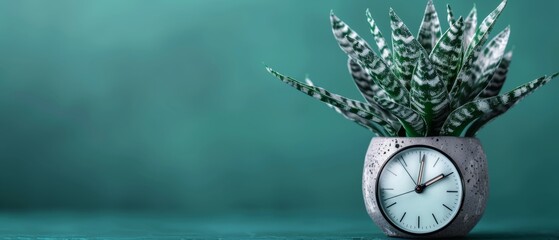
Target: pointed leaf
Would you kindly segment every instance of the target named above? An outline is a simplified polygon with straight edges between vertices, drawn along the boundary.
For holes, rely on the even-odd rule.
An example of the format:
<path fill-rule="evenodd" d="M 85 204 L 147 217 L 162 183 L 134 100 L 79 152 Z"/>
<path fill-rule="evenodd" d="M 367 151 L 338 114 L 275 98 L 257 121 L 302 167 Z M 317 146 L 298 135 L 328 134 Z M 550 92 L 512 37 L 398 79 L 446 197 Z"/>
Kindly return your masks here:
<path fill-rule="evenodd" d="M 465 56 L 469 56 L 474 49 L 478 45 L 483 45 L 488 38 L 489 34 L 493 27 L 495 22 L 500 15 L 505 6 L 506 6 L 507 0 L 503 0 L 497 7 L 497 8 L 488 15 L 482 22 L 476 31 L 465 53 Z"/>
<path fill-rule="evenodd" d="M 422 54 L 419 60 L 412 79 L 410 94 L 411 108 L 421 115 L 426 122 L 427 132 L 428 135 L 438 135 L 439 130 L 450 111 L 449 106 L 448 92 L 444 83 L 439 78 L 436 73 L 435 69 L 429 60 L 428 57 Z"/>
<path fill-rule="evenodd" d="M 449 28 L 438 42 L 430 56 L 431 61 L 435 67 L 438 75 L 445 84 L 448 92 L 452 86 L 456 78 L 460 66 L 462 51 L 462 44 L 463 24 L 462 17 Z"/>
<path fill-rule="evenodd" d="M 365 119 L 373 122 L 383 127 L 390 136 L 395 136 L 396 132 L 388 122 L 380 118 L 379 114 L 373 113 L 376 111 L 367 104 L 332 93 L 322 88 L 308 85 L 309 84 L 302 83 L 294 79 L 281 74 L 266 66 L 267 71 L 285 83 L 306 94 L 306 95 L 311 96 L 327 104 L 329 104 L 342 110 L 356 114 Z"/>
<path fill-rule="evenodd" d="M 358 114 L 347 111 L 329 104 L 327 105 L 336 111 L 336 112 L 340 114 L 345 118 L 367 129 L 372 132 L 377 136 L 382 137 L 389 137 L 394 136 L 387 133 L 385 133 L 385 129 L 377 123 L 376 123 L 358 115 Z"/>
<path fill-rule="evenodd" d="M 370 13 L 369 9 L 367 9 L 366 12 L 367 19 L 369 23 L 370 27 L 370 31 L 373 35 L 376 44 L 378 48 L 382 58 L 386 63 L 389 67 L 393 65 L 392 60 L 392 54 L 390 48 L 387 46 L 386 41 L 376 23 L 372 17 Z"/>
<path fill-rule="evenodd" d="M 387 97 L 386 92 L 376 84 L 366 70 L 358 63 L 354 60 L 348 57 L 348 67 L 354 81 L 357 87 L 360 91 L 362 95 L 370 105 L 370 107 L 377 111 L 375 113 L 380 114 L 381 118 L 388 122 L 396 129 L 400 128 L 400 124 L 395 117 L 378 106 L 374 101 L 374 97 Z"/>
<path fill-rule="evenodd" d="M 417 37 L 418 42 L 423 46 L 427 53 L 431 53 L 431 52 L 438 40 L 441 36 L 441 32 L 439 19 L 435 8 L 432 0 L 429 0 L 425 9 L 424 17 L 423 18 Z"/>
<path fill-rule="evenodd" d="M 357 114 L 351 112 L 337 107 L 330 104 L 326 103 L 328 107 L 329 107 L 333 109 L 340 114 L 345 118 L 356 123 L 361 126 L 369 130 L 378 136 L 389 136 L 385 132 L 383 127 L 373 122 L 362 117 Z M 305 80 L 306 84 L 310 86 L 314 86 L 313 82 L 310 79 L 306 78 Z"/>
<path fill-rule="evenodd" d="M 393 53 L 395 69 L 398 76 L 405 86 L 408 86 L 412 76 L 415 65 L 421 53 L 425 51 L 418 41 L 413 36 L 407 27 L 391 8 L 390 11 L 391 23 L 392 31 L 392 35 Z"/>
<path fill-rule="evenodd" d="M 463 47 L 464 51 L 466 51 L 473 38 L 476 31 L 477 23 L 477 12 L 475 4 L 474 5 L 468 16 L 466 18 L 464 22 L 464 30 L 463 43 Z"/>
<path fill-rule="evenodd" d="M 502 58 L 507 44 L 510 32 L 509 27 L 508 27 L 496 36 L 478 54 L 477 51 L 473 54 L 474 61 L 472 65 L 464 66 L 459 74 L 457 81 L 461 82 L 460 88 L 453 99 L 453 106 L 457 107 L 473 99 L 487 86 L 489 79 L 494 73 Z"/>
<path fill-rule="evenodd" d="M 449 25 L 453 25 L 455 21 L 453 12 L 449 4 L 447 4 L 447 20 L 449 24 Z"/>
<path fill-rule="evenodd" d="M 463 55 L 463 57 L 467 57 L 463 61 L 463 65 L 460 70 L 456 78 L 449 94 L 451 101 L 451 108 L 457 108 L 462 101 L 458 99 L 460 96 L 460 92 L 466 84 L 473 85 L 473 77 L 477 74 L 483 70 L 479 66 L 477 62 L 481 54 L 482 49 L 482 45 L 478 45 L 472 52 L 473 53 L 468 56 Z M 472 82 L 468 83 L 470 79 Z"/>
<path fill-rule="evenodd" d="M 387 97 L 387 93 L 380 86 L 374 82 L 372 77 L 369 74 L 366 69 L 365 69 L 355 60 L 350 57 L 348 59 L 348 69 L 357 87 L 363 96 L 369 103 L 374 104 L 374 97 Z"/>
<path fill-rule="evenodd" d="M 399 103 L 405 104 L 409 104 L 409 100 L 408 97 L 409 93 L 405 87 L 399 82 L 394 74 L 384 61 L 384 60 L 374 53 L 367 43 L 358 35 L 351 28 L 332 13 L 331 18 L 333 32 L 342 50 L 352 58 L 364 66 L 369 74 L 373 79 L 375 83 L 379 85 L 387 94 L 391 99 Z"/>
<path fill-rule="evenodd" d="M 415 111 L 408 107 L 401 105 L 390 100 L 386 99 L 377 98 L 375 101 L 384 109 L 390 112 L 400 120 L 400 122 L 405 130 L 408 137 L 422 137 L 426 136 L 426 127 L 425 120 Z"/>
<path fill-rule="evenodd" d="M 460 136 L 463 130 L 473 121 L 481 117 L 484 122 L 474 127 L 478 128 L 491 119 L 505 112 L 526 96 L 545 84 L 558 75 L 559 73 L 556 73 L 550 76 L 545 76 L 518 87 L 511 91 L 501 95 L 474 101 L 467 103 L 453 111 L 448 117 L 441 130 L 441 135 L 445 136 Z M 478 129 L 473 129 L 470 134 L 475 133 Z"/>
<path fill-rule="evenodd" d="M 512 51 L 508 51 L 504 56 L 499 65 L 499 66 L 493 75 L 486 88 L 479 94 L 477 98 L 480 99 L 486 98 L 498 95 L 502 88 L 505 82 L 507 75 L 509 66 L 511 62 L 512 58 Z"/>
<path fill-rule="evenodd" d="M 483 65 L 483 71 L 481 77 L 477 78 L 475 82 L 475 87 L 470 95 L 469 94 L 469 99 L 472 99 L 480 93 L 484 89 L 485 89 L 498 67 L 505 54 L 505 49 L 507 45 L 510 34 L 510 29 L 511 28 L 507 27 L 493 39 L 489 43 L 484 49 L 482 53 Z"/>

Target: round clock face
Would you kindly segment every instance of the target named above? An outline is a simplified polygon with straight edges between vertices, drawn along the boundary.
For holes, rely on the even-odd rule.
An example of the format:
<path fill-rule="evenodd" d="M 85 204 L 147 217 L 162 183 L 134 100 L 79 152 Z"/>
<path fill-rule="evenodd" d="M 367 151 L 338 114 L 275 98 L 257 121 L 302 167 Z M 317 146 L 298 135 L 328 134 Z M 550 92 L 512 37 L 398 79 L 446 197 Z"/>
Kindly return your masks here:
<path fill-rule="evenodd" d="M 396 227 L 403 231 L 414 234 L 424 234 L 431 233 L 443 228 L 455 218 L 461 206 L 463 194 L 463 185 L 460 174 L 454 164 L 447 156 L 436 150 L 426 147 L 411 147 L 403 150 L 395 154 L 382 168 L 377 184 L 377 201 L 384 216 Z"/>

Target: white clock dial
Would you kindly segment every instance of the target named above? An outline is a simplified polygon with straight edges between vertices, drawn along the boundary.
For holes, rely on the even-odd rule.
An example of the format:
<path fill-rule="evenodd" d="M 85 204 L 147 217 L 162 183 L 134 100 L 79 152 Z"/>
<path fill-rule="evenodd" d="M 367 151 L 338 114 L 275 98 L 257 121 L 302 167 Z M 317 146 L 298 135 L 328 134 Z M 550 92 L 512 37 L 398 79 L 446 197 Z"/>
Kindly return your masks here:
<path fill-rule="evenodd" d="M 411 147 L 403 150 L 395 154 L 382 168 L 377 184 L 377 201 L 384 216 L 396 227 L 406 232 L 416 234 L 425 234 L 434 232 L 444 227 L 454 219 L 461 206 L 463 194 L 463 185 L 460 173 L 450 159 L 439 151 L 426 147 Z"/>

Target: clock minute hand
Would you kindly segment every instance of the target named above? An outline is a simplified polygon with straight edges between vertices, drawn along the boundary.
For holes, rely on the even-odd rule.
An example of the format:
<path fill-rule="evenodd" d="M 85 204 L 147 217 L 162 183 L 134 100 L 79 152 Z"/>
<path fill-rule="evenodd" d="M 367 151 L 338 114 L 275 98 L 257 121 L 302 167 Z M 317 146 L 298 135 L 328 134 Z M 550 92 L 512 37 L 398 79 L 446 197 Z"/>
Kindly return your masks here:
<path fill-rule="evenodd" d="M 422 180 L 423 176 L 424 168 L 425 159 L 425 155 L 421 156 L 423 157 L 420 156 L 421 160 L 420 158 L 420 167 L 418 176 L 417 185 L 417 186 L 421 185 Z"/>

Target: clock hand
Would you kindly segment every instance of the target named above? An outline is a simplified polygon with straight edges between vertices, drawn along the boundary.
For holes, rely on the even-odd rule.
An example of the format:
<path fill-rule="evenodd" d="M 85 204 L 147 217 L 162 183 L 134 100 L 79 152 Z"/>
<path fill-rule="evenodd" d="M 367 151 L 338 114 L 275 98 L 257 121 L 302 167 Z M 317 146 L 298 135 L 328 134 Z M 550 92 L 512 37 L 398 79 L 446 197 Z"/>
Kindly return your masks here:
<path fill-rule="evenodd" d="M 417 193 L 421 193 L 425 187 L 425 186 L 421 184 L 423 176 L 424 168 L 425 159 L 425 155 L 424 154 L 422 158 L 420 154 L 420 165 L 418 177 L 417 183 L 415 189 L 415 190 Z"/>
<path fill-rule="evenodd" d="M 399 194 L 388 198 L 384 199 L 384 201 L 394 198 L 410 193 L 415 191 L 415 189 L 413 189 L 413 190 Z"/>
<path fill-rule="evenodd" d="M 422 186 L 425 188 L 430 185 L 431 185 L 436 182 L 439 181 L 445 177 L 444 173 L 439 175 L 425 182 Z"/>
<path fill-rule="evenodd" d="M 433 184 L 443 179 L 452 174 L 454 173 L 452 172 L 446 175 L 442 174 L 438 175 L 435 177 L 427 181 L 423 184 L 417 185 L 418 186 L 414 189 L 417 193 L 421 193 L 425 190 L 424 189 Z"/>
<path fill-rule="evenodd" d="M 423 184 L 424 188 L 437 182 L 443 179 L 452 174 L 454 173 L 452 172 L 446 175 L 442 174 L 441 174 L 431 179 Z"/>
<path fill-rule="evenodd" d="M 418 183 L 417 184 L 411 175 L 408 171 L 406 167 L 405 168 L 403 161 L 402 163 L 403 159 L 402 157 L 401 160 L 398 161 L 402 166 L 410 178 L 417 187 Z"/>
<path fill-rule="evenodd" d="M 424 170 L 425 156 L 424 154 L 422 157 L 420 155 L 420 167 L 418 176 L 417 185 L 420 185 L 421 184 Z"/>

